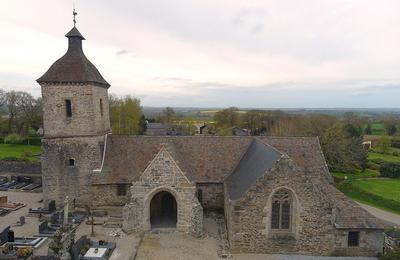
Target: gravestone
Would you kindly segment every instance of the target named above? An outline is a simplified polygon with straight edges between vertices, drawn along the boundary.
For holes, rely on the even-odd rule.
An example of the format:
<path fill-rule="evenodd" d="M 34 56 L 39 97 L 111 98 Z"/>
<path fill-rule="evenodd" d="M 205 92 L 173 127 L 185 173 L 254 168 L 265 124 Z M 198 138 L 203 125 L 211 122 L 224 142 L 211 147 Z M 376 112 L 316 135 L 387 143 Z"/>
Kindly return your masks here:
<path fill-rule="evenodd" d="M 24 225 L 25 223 L 25 216 L 20 216 L 20 219 L 18 223 L 20 225 Z"/>
<path fill-rule="evenodd" d="M 7 234 L 8 240 L 8 242 L 15 242 L 15 240 L 14 231 L 10 230 L 9 230 Z"/>
<path fill-rule="evenodd" d="M 39 226 L 39 234 L 42 234 L 46 232 L 44 231 L 46 231 L 48 227 L 48 223 L 47 221 L 43 221 Z"/>
<path fill-rule="evenodd" d="M 55 200 L 51 200 L 48 205 L 48 209 L 49 213 L 53 213 L 56 209 L 56 207 Z"/>
<path fill-rule="evenodd" d="M 10 229 L 10 226 L 9 226 L 5 228 L 0 232 L 0 245 L 4 244 L 4 243 L 8 242 L 8 233 Z"/>

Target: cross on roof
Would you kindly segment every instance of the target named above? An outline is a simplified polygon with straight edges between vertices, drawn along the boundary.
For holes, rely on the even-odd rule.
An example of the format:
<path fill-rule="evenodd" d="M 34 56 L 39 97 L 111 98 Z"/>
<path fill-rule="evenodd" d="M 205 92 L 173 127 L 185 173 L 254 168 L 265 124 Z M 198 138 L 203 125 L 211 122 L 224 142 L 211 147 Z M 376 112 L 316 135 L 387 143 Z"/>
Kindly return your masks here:
<path fill-rule="evenodd" d="M 76 15 L 79 14 L 75 11 L 75 7 L 73 10 L 73 16 L 74 28 L 76 24 Z"/>

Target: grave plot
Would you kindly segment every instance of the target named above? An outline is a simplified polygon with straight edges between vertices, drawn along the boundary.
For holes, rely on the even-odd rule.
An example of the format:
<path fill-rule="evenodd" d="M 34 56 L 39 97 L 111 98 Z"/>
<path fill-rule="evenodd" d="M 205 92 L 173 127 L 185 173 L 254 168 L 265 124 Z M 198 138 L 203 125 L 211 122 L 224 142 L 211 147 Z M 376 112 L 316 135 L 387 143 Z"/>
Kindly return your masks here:
<path fill-rule="evenodd" d="M 25 187 L 32 183 L 33 183 L 33 179 L 31 177 L 21 176 L 17 176 L 17 181 L 18 183 L 10 188 L 9 189 L 13 190 L 17 190 Z"/>
<path fill-rule="evenodd" d="M 89 260 L 96 259 L 100 260 L 104 260 L 109 259 L 113 252 L 116 247 L 116 243 L 104 241 L 104 240 L 95 241 L 90 239 L 85 236 L 83 236 L 75 242 L 71 249 L 71 255 L 74 259 Z"/>
<path fill-rule="evenodd" d="M 8 196 L 0 196 L 0 208 L 6 209 L 12 211 L 14 211 L 26 206 L 25 204 L 17 202 L 12 202 L 8 201 Z"/>
<path fill-rule="evenodd" d="M 55 201 L 53 200 L 51 200 L 48 204 L 48 206 L 44 208 L 43 207 L 31 208 L 29 210 L 29 216 L 40 216 L 44 214 L 49 214 L 53 213 L 56 209 Z"/>

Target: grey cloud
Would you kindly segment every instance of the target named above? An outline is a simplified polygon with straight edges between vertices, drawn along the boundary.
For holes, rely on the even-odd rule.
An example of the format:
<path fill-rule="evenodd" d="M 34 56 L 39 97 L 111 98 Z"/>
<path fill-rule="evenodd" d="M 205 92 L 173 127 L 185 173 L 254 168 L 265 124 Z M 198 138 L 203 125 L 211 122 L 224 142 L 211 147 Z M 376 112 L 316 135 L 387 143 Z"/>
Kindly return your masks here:
<path fill-rule="evenodd" d="M 123 49 L 118 51 L 117 50 L 116 55 L 120 56 L 118 55 L 124 55 L 129 53 L 129 51 L 125 49 Z"/>

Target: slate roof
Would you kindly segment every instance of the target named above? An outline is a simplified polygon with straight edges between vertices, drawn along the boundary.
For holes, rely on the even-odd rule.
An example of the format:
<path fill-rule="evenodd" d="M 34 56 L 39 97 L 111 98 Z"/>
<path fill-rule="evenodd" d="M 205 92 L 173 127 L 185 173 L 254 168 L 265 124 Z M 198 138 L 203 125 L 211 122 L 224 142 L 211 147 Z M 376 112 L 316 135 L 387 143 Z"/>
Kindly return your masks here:
<path fill-rule="evenodd" d="M 283 155 L 275 149 L 269 145 L 262 143 L 259 139 L 254 139 L 232 174 L 227 178 L 226 182 L 228 186 L 229 195 L 230 199 L 235 200 L 240 198 L 257 180 L 260 177 L 274 166 Z"/>
<path fill-rule="evenodd" d="M 147 130 L 148 129 L 165 129 L 168 127 L 166 126 L 162 123 L 146 123 Z"/>
<path fill-rule="evenodd" d="M 85 84 L 89 83 L 107 88 L 110 86 L 104 79 L 97 69 L 85 56 L 82 47 L 82 40 L 86 40 L 81 34 L 75 26 L 66 34 L 69 44 L 68 49 L 64 56 L 54 62 L 44 75 L 36 81 L 40 84 L 64 84 L 62 83 Z"/>

